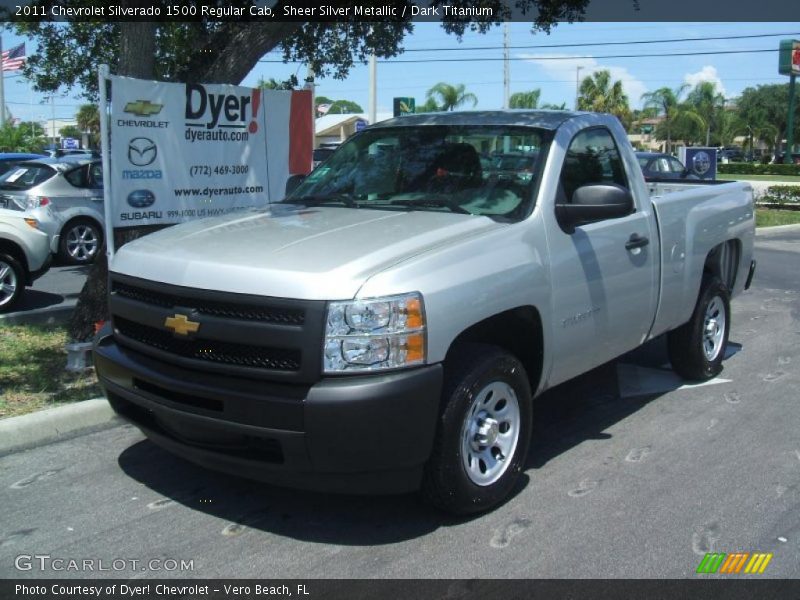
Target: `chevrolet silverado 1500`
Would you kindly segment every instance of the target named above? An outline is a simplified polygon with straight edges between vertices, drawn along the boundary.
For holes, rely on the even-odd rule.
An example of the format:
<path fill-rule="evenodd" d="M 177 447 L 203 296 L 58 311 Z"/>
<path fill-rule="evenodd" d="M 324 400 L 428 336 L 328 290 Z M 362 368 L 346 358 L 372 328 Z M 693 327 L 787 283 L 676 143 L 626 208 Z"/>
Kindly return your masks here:
<path fill-rule="evenodd" d="M 292 190 L 285 200 L 259 211 L 191 222 L 144 237 L 121 248 L 111 264 L 110 323 L 96 336 L 94 355 L 98 374 L 112 406 L 163 448 L 208 467 L 290 486 L 349 492 L 398 492 L 420 489 L 431 503 L 455 513 L 487 510 L 506 499 L 525 464 L 531 436 L 533 399 L 543 391 L 666 333 L 673 369 L 691 380 L 709 379 L 721 370 L 731 321 L 730 298 L 748 287 L 753 273 L 754 214 L 751 188 L 743 183 L 670 184 L 675 190 L 662 194 L 655 182 L 648 189 L 624 130 L 615 118 L 600 114 L 536 111 L 499 111 L 415 115 L 379 123 L 354 136 Z"/>

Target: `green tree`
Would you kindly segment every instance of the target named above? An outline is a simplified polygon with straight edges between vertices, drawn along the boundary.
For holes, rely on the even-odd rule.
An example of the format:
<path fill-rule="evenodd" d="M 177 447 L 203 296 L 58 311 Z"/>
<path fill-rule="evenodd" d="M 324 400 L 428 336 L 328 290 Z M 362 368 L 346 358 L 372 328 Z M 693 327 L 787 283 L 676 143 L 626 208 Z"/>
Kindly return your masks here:
<path fill-rule="evenodd" d="M 666 140 L 665 152 L 669 153 L 672 152 L 672 130 L 675 119 L 679 117 L 682 109 L 680 102 L 680 98 L 689 86 L 688 84 L 684 84 L 674 89 L 667 87 L 663 87 L 648 93 L 643 94 L 641 98 L 643 101 L 645 109 L 651 109 L 655 111 L 655 116 L 663 116 L 663 120 L 656 128 L 654 134 L 656 139 Z"/>
<path fill-rule="evenodd" d="M 517 108 L 522 109 L 536 109 L 540 100 L 541 90 L 537 88 L 526 92 L 518 92 L 511 95 L 509 99 L 509 107 L 513 109 Z"/>
<path fill-rule="evenodd" d="M 560 103 L 562 104 L 546 103 L 542 104 L 539 108 L 547 110 L 559 110 L 563 111 L 568 109 L 565 102 Z"/>
<path fill-rule="evenodd" d="M 618 117 L 626 129 L 631 125 L 631 112 L 628 98 L 623 89 L 621 80 L 612 81 L 610 71 L 606 70 L 595 71 L 591 76 L 585 77 L 580 84 L 578 101 L 577 105 L 579 110 L 609 113 Z"/>
<path fill-rule="evenodd" d="M 442 111 L 452 111 L 461 106 L 469 102 L 473 107 L 477 105 L 478 99 L 474 94 L 467 92 L 464 84 L 459 84 L 453 85 L 443 82 L 439 82 L 427 91 L 426 97 L 436 99 L 438 105 Z"/>
<path fill-rule="evenodd" d="M 268 90 L 292 90 L 297 88 L 299 84 L 297 77 L 293 74 L 290 78 L 284 81 L 277 81 L 275 78 L 271 77 L 266 81 L 263 77 L 260 77 L 256 85 L 256 88 Z"/>
<path fill-rule="evenodd" d="M 32 122 L 21 122 L 15 126 L 12 122 L 7 122 L 0 130 L 0 151 L 5 152 L 40 152 L 47 142 L 44 130 L 40 123 Z"/>
<path fill-rule="evenodd" d="M 59 135 L 63 138 L 74 138 L 80 140 L 82 136 L 82 131 L 76 126 L 72 125 L 68 125 L 59 129 Z"/>
<path fill-rule="evenodd" d="M 100 64 L 109 64 L 117 74 L 147 79 L 239 84 L 265 54 L 274 50 L 282 51 L 283 60 L 305 63 L 320 77 L 344 78 L 356 62 L 364 63 L 371 54 L 384 58 L 395 56 L 403 51 L 402 40 L 413 29 L 409 13 L 406 20 L 336 22 L 224 21 L 205 20 L 194 22 L 100 22 L 84 20 L 16 22 L 12 25 L 18 33 L 36 41 L 39 51 L 27 60 L 23 73 L 37 91 L 54 92 L 78 88 L 86 98 L 97 99 L 97 69 Z M 70 338 L 80 340 L 92 337 L 92 324 L 107 315 L 105 282 L 107 266 L 102 252 L 88 278 L 70 325 Z M 536 16 L 531 31 L 548 31 L 559 21 L 571 22 L 581 17 L 589 0 L 517 0 L 514 8 Z M 511 9 L 505 0 L 482 0 L 482 7 L 490 9 L 491 17 L 478 21 L 450 20 L 442 23 L 444 31 L 460 37 L 468 30 L 484 33 L 508 17 Z M 432 6 L 472 7 L 472 0 L 433 0 Z M 59 4 L 67 8 L 91 6 L 90 0 L 62 0 Z M 247 8 L 256 4 L 254 0 L 229 0 L 225 6 Z M 148 229 L 138 228 L 119 237 L 118 246 Z M 200 0 L 193 4 L 219 8 L 218 0 Z M 124 8 L 136 7 L 135 0 L 119 0 Z M 0 16 L 8 22 L 11 9 L 0 9 Z"/>
<path fill-rule="evenodd" d="M 789 84 L 782 84 L 760 85 L 756 87 L 747 87 L 736 101 L 737 112 L 742 123 L 748 134 L 767 144 L 771 151 L 778 151 L 781 145 L 782 140 L 787 137 L 787 127 Z M 795 126 L 794 139 L 800 139 L 800 102 L 797 102 L 796 111 L 794 119 Z M 795 91 L 796 97 L 800 97 L 800 84 Z"/>
<path fill-rule="evenodd" d="M 348 100 L 333 100 L 325 96 L 315 96 L 315 104 L 317 107 L 322 104 L 327 104 L 329 107 L 325 114 L 345 114 L 360 113 L 364 112 L 362 107 L 358 103 Z M 317 110 L 317 116 L 322 116 L 322 114 Z"/>
<path fill-rule="evenodd" d="M 709 146 L 711 142 L 711 133 L 717 126 L 721 118 L 721 114 L 725 107 L 725 97 L 717 91 L 715 82 L 703 81 L 695 85 L 686 97 L 685 111 L 690 119 L 702 127 L 705 138 L 705 145 Z"/>
<path fill-rule="evenodd" d="M 434 98 L 428 97 L 425 103 L 415 106 L 415 112 L 418 113 L 439 112 L 442 110 L 437 104 Z"/>

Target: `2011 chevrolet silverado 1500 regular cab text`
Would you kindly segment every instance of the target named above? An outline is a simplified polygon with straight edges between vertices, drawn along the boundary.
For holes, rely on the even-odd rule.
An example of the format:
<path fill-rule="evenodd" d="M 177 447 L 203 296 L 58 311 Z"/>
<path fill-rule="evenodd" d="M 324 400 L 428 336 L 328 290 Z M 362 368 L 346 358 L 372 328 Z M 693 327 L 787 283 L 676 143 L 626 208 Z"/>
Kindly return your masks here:
<path fill-rule="evenodd" d="M 111 263 L 110 321 L 97 336 L 94 351 L 97 373 L 113 407 L 157 444 L 200 465 L 282 485 L 343 492 L 400 492 L 419 489 L 431 503 L 451 512 L 468 513 L 489 509 L 508 497 L 528 456 L 535 396 L 665 333 L 674 370 L 692 380 L 704 380 L 720 372 L 731 321 L 730 298 L 748 287 L 753 273 L 754 212 L 751 187 L 744 183 L 685 184 L 685 189 L 651 197 L 624 130 L 613 116 L 561 111 L 496 111 L 414 115 L 379 123 L 352 137 L 280 202 L 262 210 L 191 222 L 152 234 L 121 247 Z"/>

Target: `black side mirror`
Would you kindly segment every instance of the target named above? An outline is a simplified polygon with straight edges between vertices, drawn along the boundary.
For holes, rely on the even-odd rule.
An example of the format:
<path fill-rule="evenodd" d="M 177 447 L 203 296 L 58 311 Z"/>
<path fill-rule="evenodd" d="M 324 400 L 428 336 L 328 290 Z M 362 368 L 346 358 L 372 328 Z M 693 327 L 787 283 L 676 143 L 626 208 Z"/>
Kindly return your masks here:
<path fill-rule="evenodd" d="M 286 182 L 285 187 L 285 195 L 287 196 L 291 194 L 305 179 L 307 175 L 301 174 L 294 174 L 289 177 Z"/>
<path fill-rule="evenodd" d="M 600 220 L 624 217 L 633 212 L 633 199 L 629 190 L 614 184 L 592 184 L 579 187 L 573 194 L 571 203 L 556 203 L 556 215 L 559 223 L 566 232 L 571 233 L 576 225 L 584 224 Z"/>

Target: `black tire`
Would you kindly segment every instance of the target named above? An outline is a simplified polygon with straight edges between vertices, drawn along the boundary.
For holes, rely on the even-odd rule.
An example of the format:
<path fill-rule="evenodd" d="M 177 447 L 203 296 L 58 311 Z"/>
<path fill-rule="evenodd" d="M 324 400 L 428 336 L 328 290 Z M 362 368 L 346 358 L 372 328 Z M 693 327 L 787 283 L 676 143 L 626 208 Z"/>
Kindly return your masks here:
<path fill-rule="evenodd" d="M 59 241 L 59 250 L 58 257 L 62 263 L 76 265 L 91 264 L 98 254 L 102 246 L 103 236 L 101 228 L 95 221 L 85 218 L 76 218 L 66 224 L 62 229 Z"/>
<path fill-rule="evenodd" d="M 13 257 L 4 253 L 0 253 L 0 313 L 4 313 L 10 311 L 14 306 L 24 291 L 25 286 L 27 282 L 27 278 L 25 270 L 19 262 Z M 13 286 L 13 290 L 9 289 Z"/>
<path fill-rule="evenodd" d="M 689 321 L 680 327 L 668 333 L 668 345 L 669 357 L 675 372 L 688 380 L 703 381 L 713 378 L 721 372 L 730 330 L 730 293 L 726 285 L 717 276 L 706 276 L 703 281 L 697 304 Z M 719 327 L 718 319 L 713 319 L 722 335 L 720 341 L 713 345 L 706 337 L 707 313 L 715 298 L 724 312 L 724 325 Z M 706 353 L 707 348 L 712 351 L 713 357 Z M 714 337 L 709 331 L 709 336 Z"/>
<path fill-rule="evenodd" d="M 525 369 L 519 360 L 504 350 L 490 345 L 468 344 L 454 351 L 445 366 L 445 379 L 443 387 L 442 406 L 432 453 L 425 469 L 421 491 L 426 501 L 447 512 L 463 515 L 481 512 L 493 508 L 505 500 L 513 490 L 526 461 L 530 443 L 532 423 L 532 394 Z M 509 456 L 495 462 L 503 465 L 496 481 L 479 485 L 472 479 L 479 474 L 469 475 L 465 460 L 478 467 L 480 461 L 472 462 L 476 457 L 465 455 L 463 448 L 470 438 L 465 428 L 476 421 L 480 412 L 476 413 L 472 410 L 474 405 L 481 402 L 481 393 L 496 382 L 508 385 L 516 397 L 519 421 L 516 443 Z M 499 438 L 508 422 L 502 423 L 491 435 Z M 502 401 L 489 400 L 489 409 L 501 405 Z M 496 450 L 502 456 L 498 448 L 485 446 L 491 454 Z M 506 405 L 513 408 L 513 401 Z"/>

